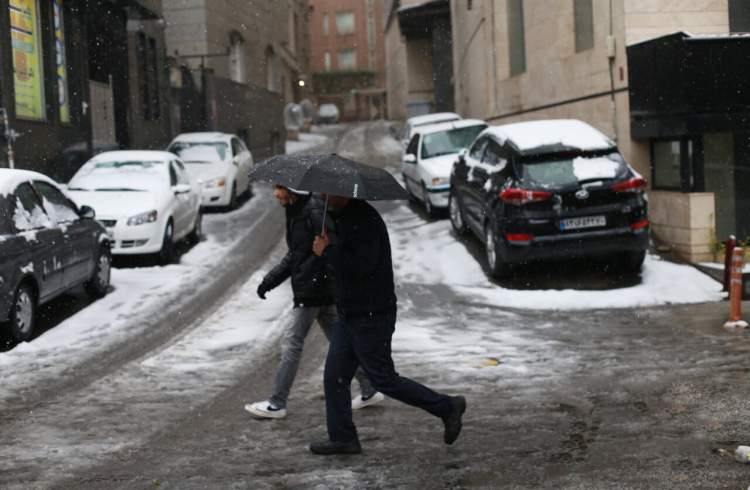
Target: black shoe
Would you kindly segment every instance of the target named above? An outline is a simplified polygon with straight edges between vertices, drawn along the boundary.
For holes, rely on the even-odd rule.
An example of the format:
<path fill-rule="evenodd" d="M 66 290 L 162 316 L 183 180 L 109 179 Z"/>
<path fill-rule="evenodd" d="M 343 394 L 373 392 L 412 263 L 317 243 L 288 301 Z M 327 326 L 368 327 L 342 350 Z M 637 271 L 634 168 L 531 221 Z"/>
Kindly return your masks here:
<path fill-rule="evenodd" d="M 310 444 L 309 448 L 312 453 L 320 455 L 349 454 L 361 454 L 362 450 L 358 441 L 350 442 L 344 442 L 324 441 Z"/>
<path fill-rule="evenodd" d="M 457 396 L 455 397 L 451 397 L 452 410 L 450 414 L 442 419 L 445 427 L 444 436 L 444 443 L 451 445 L 458 437 L 462 428 L 462 416 L 466 409 L 466 399 L 462 396 Z"/>

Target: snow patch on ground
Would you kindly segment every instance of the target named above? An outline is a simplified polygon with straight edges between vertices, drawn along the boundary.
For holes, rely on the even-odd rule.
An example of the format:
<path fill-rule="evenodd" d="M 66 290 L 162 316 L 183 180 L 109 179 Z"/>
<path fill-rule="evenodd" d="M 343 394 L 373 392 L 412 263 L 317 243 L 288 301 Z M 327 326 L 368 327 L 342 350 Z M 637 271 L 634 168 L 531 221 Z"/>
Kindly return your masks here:
<path fill-rule="evenodd" d="M 582 310 L 608 308 L 630 308 L 671 304 L 682 304 L 718 301 L 722 299 L 721 285 L 693 267 L 671 263 L 648 256 L 643 267 L 641 283 L 636 286 L 609 290 L 518 290 L 501 287 L 490 282 L 476 259 L 468 253 L 465 246 L 455 239 L 448 220 L 426 222 L 402 205 L 387 216 L 393 250 L 393 262 L 396 276 L 400 282 L 447 285 L 459 295 L 482 299 L 491 305 L 512 308 L 546 310 Z"/>
<path fill-rule="evenodd" d="M 286 154 L 297 153 L 311 149 L 324 143 L 328 138 L 327 136 L 320 134 L 299 132 L 299 141 L 287 140 L 285 146 L 285 150 Z"/>

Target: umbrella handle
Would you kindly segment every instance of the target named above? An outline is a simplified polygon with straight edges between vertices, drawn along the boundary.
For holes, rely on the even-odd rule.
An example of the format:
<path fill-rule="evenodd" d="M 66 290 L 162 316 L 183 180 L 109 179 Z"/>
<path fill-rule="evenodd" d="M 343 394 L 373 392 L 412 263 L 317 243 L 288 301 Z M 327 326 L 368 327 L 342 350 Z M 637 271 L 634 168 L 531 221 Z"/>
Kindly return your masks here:
<path fill-rule="evenodd" d="M 321 236 L 325 236 L 325 222 L 327 213 L 328 201 L 328 197 L 326 194 L 326 198 L 324 208 L 324 212 L 322 222 Z"/>

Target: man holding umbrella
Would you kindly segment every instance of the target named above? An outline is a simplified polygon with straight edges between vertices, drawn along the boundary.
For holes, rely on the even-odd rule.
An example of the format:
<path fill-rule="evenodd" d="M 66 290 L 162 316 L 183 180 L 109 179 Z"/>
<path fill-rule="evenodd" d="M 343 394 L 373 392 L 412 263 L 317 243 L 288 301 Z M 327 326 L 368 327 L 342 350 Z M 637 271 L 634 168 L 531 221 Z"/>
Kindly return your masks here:
<path fill-rule="evenodd" d="M 409 196 L 387 171 L 363 165 L 334 154 L 326 155 L 278 156 L 255 168 L 251 175 L 256 179 L 287 181 L 290 186 L 326 194 L 326 205 L 330 207 L 333 224 L 330 237 L 324 228 L 312 244 L 315 254 L 329 260 L 334 268 L 337 304 L 340 320 L 334 326 L 325 368 L 324 380 L 328 434 L 328 440 L 311 444 L 310 449 L 315 455 L 358 454 L 361 450 L 356 429 L 353 423 L 350 396 L 350 383 L 359 365 L 377 390 L 390 397 L 425 410 L 444 421 L 444 442 L 452 445 L 461 431 L 466 402 L 465 397 L 440 394 L 412 380 L 400 376 L 395 370 L 391 354 L 391 342 L 396 320 L 396 306 L 390 244 L 386 225 L 377 211 L 363 200 L 405 199 Z"/>

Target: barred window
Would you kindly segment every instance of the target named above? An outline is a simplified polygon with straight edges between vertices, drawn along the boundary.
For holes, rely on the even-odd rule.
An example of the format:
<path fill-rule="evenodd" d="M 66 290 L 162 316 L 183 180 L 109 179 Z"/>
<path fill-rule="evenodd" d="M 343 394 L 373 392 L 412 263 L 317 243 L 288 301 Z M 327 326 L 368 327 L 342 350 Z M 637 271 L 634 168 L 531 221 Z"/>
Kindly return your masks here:
<path fill-rule="evenodd" d="M 141 31 L 138 35 L 138 44 L 139 80 L 142 110 L 144 119 L 149 120 L 159 119 L 160 115 L 159 76 L 156 40 Z"/>

